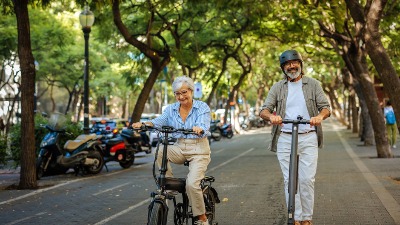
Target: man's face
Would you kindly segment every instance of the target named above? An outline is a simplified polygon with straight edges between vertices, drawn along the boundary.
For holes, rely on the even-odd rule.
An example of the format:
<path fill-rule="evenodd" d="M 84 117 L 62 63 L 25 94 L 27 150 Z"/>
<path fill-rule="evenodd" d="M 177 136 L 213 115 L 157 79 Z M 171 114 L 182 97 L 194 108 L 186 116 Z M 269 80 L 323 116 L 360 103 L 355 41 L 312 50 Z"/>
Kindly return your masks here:
<path fill-rule="evenodd" d="M 287 62 L 283 65 L 283 68 L 285 72 L 286 75 L 293 79 L 297 78 L 301 73 L 301 65 L 300 61 L 296 60 L 292 60 Z"/>

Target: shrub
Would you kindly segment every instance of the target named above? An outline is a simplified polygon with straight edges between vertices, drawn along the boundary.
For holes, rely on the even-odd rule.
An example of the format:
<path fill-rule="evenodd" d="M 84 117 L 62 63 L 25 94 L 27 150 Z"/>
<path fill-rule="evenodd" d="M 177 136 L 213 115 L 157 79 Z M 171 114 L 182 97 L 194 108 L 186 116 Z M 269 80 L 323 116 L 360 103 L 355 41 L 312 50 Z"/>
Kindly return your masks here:
<path fill-rule="evenodd" d="M 7 161 L 7 137 L 4 135 L 0 135 L 0 165 L 5 165 Z"/>

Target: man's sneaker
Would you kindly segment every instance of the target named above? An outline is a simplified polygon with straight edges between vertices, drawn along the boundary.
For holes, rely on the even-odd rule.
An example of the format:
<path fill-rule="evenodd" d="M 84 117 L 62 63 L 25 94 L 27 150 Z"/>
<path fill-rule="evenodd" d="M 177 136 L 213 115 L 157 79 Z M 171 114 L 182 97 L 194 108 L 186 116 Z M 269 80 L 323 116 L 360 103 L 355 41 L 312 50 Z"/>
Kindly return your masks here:
<path fill-rule="evenodd" d="M 391 146 L 394 148 L 396 148 L 396 145 Z"/>
<path fill-rule="evenodd" d="M 194 222 L 194 225 L 209 225 L 208 219 L 207 221 L 198 220 Z"/>

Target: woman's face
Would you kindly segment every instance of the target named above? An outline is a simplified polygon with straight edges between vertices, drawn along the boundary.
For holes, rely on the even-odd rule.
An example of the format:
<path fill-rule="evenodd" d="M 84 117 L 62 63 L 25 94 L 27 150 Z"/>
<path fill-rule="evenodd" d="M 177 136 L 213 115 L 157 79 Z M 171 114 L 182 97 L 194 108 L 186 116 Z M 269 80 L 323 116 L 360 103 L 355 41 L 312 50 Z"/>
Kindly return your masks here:
<path fill-rule="evenodd" d="M 181 105 L 184 105 L 191 104 L 193 99 L 193 91 L 190 89 L 189 89 L 187 85 L 182 85 L 182 86 L 179 90 L 174 92 L 174 95 L 177 101 L 179 101 Z"/>

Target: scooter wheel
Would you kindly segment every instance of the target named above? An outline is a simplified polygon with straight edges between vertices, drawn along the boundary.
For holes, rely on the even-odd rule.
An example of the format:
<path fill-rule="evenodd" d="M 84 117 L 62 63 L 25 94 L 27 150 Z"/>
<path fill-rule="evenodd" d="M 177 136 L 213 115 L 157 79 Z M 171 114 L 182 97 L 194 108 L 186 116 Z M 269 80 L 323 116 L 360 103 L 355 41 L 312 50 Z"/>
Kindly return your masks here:
<path fill-rule="evenodd" d="M 36 174 L 37 180 L 40 180 L 42 178 L 44 174 L 44 170 L 42 165 L 44 160 L 43 159 L 42 157 L 39 157 L 36 162 Z"/>
<path fill-rule="evenodd" d="M 229 134 L 228 132 L 226 137 L 229 139 L 231 139 L 233 136 L 233 132 L 229 132 Z"/>

